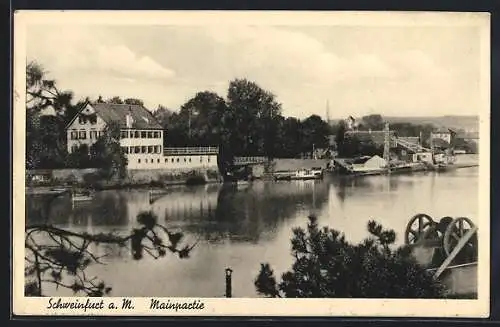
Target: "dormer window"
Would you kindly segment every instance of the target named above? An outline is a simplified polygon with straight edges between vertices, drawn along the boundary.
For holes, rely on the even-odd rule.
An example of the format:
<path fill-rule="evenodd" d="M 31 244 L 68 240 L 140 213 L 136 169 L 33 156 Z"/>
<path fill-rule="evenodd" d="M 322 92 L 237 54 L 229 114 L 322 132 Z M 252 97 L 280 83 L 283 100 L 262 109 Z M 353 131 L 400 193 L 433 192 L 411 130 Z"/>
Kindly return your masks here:
<path fill-rule="evenodd" d="M 80 116 L 78 117 L 79 123 L 80 124 L 85 124 L 85 120 L 84 117 Z"/>

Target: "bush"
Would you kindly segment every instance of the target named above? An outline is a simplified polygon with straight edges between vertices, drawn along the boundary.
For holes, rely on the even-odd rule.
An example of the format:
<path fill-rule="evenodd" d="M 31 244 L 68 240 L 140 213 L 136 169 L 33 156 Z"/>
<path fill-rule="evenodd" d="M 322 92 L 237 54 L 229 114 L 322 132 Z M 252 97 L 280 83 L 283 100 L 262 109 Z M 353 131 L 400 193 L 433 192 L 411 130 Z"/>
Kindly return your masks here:
<path fill-rule="evenodd" d="M 390 246 L 395 242 L 395 232 L 391 230 L 384 230 L 382 226 L 373 221 L 368 222 L 368 231 L 372 235 L 356 246 L 347 242 L 344 236 L 337 231 L 327 228 L 319 229 L 315 217 L 309 217 L 310 221 L 306 230 L 299 228 L 293 229 L 292 250 L 295 261 L 290 271 L 284 273 L 279 283 L 275 280 L 274 273 L 269 264 L 262 264 L 260 272 L 255 281 L 255 285 L 259 294 L 272 297 L 311 298 L 323 298 L 327 297 L 344 298 L 441 298 L 445 296 L 445 287 L 415 261 L 408 247 L 401 247 L 393 250 Z"/>

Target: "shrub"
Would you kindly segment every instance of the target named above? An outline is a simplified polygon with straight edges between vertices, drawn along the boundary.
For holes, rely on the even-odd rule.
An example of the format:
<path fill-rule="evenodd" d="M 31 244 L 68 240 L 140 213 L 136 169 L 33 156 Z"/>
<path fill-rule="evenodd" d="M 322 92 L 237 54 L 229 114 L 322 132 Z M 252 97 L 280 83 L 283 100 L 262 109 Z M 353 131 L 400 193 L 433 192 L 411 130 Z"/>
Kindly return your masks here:
<path fill-rule="evenodd" d="M 269 264 L 262 264 L 260 272 L 255 281 L 255 285 L 259 294 L 272 297 L 315 298 L 335 297 L 339 298 L 440 298 L 445 296 L 445 287 L 413 259 L 409 247 L 390 249 L 395 240 L 395 232 L 391 230 L 384 230 L 382 226 L 373 221 L 368 222 L 368 230 L 371 236 L 359 244 L 355 245 L 348 243 L 340 232 L 328 228 L 318 229 L 316 218 L 311 216 L 307 229 L 297 228 L 293 230 L 292 251 L 295 261 L 291 270 L 284 273 L 279 283 L 275 280 L 274 273 Z"/>

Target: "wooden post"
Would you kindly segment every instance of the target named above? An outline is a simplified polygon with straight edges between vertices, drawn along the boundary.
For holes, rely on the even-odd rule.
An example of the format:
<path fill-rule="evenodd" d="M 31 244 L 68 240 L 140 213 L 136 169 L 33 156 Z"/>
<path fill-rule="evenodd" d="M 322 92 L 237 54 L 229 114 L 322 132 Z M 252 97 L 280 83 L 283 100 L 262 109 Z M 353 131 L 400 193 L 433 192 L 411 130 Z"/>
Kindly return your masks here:
<path fill-rule="evenodd" d="M 453 260 L 458 254 L 473 235 L 477 232 L 478 228 L 477 226 L 473 226 L 459 241 L 458 243 L 451 253 L 441 265 L 434 275 L 434 279 L 437 279 L 449 266 Z"/>
<path fill-rule="evenodd" d="M 232 269 L 230 268 L 226 268 L 225 270 L 226 286 L 226 290 L 225 297 L 227 298 L 231 298 L 232 296 Z"/>

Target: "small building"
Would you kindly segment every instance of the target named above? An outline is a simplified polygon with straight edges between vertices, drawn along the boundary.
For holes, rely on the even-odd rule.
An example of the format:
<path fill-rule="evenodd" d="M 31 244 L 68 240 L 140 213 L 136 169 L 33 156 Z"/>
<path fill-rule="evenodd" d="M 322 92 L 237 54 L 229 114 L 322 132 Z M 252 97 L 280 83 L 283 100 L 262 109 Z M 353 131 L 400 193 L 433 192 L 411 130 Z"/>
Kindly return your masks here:
<path fill-rule="evenodd" d="M 387 166 L 387 161 L 381 157 L 377 155 L 375 155 L 371 157 L 370 156 L 366 156 L 359 158 L 356 159 L 352 161 L 351 165 L 354 170 L 374 170 L 384 168 Z"/>
<path fill-rule="evenodd" d="M 441 128 L 436 131 L 431 132 L 430 136 L 433 141 L 433 143 L 436 139 L 440 139 L 448 143 L 449 144 L 451 144 L 453 137 L 456 133 L 453 130 L 445 128 Z"/>

